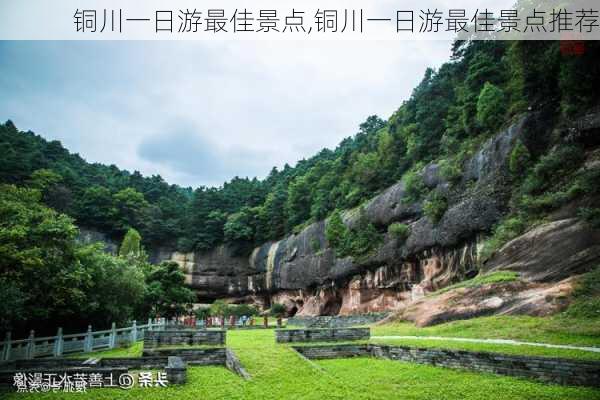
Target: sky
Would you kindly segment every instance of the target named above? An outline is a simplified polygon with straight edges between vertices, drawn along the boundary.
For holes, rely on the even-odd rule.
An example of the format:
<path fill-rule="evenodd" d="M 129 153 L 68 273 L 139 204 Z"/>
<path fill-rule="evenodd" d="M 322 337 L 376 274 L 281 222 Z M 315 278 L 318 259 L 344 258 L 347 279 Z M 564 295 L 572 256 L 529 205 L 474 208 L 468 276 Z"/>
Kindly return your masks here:
<path fill-rule="evenodd" d="M 0 121 L 12 120 L 20 130 L 30 130 L 49 140 L 60 140 L 65 147 L 88 161 L 110 164 L 146 175 L 160 174 L 167 182 L 187 186 L 218 186 L 235 176 L 264 178 L 273 166 L 294 165 L 298 160 L 312 156 L 324 147 L 333 148 L 344 138 L 356 133 L 360 123 L 374 113 L 386 119 L 408 98 L 428 67 L 438 67 L 449 58 L 451 43 L 446 41 L 199 41 L 0 41 Z"/>

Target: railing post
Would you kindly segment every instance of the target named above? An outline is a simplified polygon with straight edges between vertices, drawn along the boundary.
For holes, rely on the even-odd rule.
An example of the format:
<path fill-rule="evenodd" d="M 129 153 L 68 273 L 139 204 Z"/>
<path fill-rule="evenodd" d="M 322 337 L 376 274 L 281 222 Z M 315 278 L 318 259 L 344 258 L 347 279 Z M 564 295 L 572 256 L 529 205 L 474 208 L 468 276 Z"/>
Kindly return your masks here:
<path fill-rule="evenodd" d="M 111 331 L 109 341 L 109 348 L 115 348 L 116 340 L 116 325 L 113 321 L 111 328 Z"/>
<path fill-rule="evenodd" d="M 62 355 L 63 351 L 64 340 L 63 335 L 63 331 L 62 327 L 59 327 L 57 331 L 56 339 L 55 340 L 53 353 L 54 357 L 59 357 Z"/>
<path fill-rule="evenodd" d="M 150 330 L 151 332 L 152 328 L 152 318 L 148 318 L 148 326 L 147 330 Z"/>
<path fill-rule="evenodd" d="M 35 352 L 35 331 L 31 329 L 26 350 L 26 359 L 30 359 L 34 358 Z"/>
<path fill-rule="evenodd" d="M 137 340 L 137 323 L 135 319 L 133 322 L 131 334 L 131 340 L 132 344 L 135 344 Z"/>
<path fill-rule="evenodd" d="M 92 326 L 88 324 L 88 328 L 84 342 L 84 352 L 91 352 L 93 347 L 93 341 Z"/>
<path fill-rule="evenodd" d="M 9 330 L 5 335 L 5 341 L 4 346 L 3 348 L 2 359 L 8 361 L 10 358 L 10 354 L 12 345 L 11 340 L 11 333 Z"/>

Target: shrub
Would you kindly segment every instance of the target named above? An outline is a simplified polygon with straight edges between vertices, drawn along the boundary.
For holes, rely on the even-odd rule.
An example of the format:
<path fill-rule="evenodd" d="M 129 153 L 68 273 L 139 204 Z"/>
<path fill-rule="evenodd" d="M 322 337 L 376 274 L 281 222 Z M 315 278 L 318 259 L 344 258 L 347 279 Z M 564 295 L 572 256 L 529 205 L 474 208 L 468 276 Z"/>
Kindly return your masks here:
<path fill-rule="evenodd" d="M 125 236 L 119 249 L 119 256 L 124 257 L 135 257 L 139 255 L 141 251 L 140 242 L 141 244 L 141 237 L 138 231 L 133 228 L 129 228 Z"/>
<path fill-rule="evenodd" d="M 195 317 L 199 320 L 205 319 L 206 318 L 210 316 L 210 309 L 205 307 L 203 307 L 196 309 L 194 312 Z"/>
<path fill-rule="evenodd" d="M 336 209 L 332 214 L 326 226 L 325 232 L 326 238 L 332 248 L 337 249 L 341 248 L 348 235 L 348 229 L 345 225 L 342 218 L 340 211 Z"/>
<path fill-rule="evenodd" d="M 521 198 L 521 210 L 526 212 L 532 215 L 551 211 L 560 207 L 565 204 L 570 200 L 571 196 L 569 196 L 568 192 L 562 191 L 558 191 L 554 192 L 547 192 L 536 196 L 526 195 Z"/>
<path fill-rule="evenodd" d="M 245 304 L 240 304 L 238 305 L 230 305 L 229 308 L 229 314 L 238 317 L 238 318 L 245 315 L 246 316 L 257 315 L 259 312 L 257 308 L 251 305 Z"/>
<path fill-rule="evenodd" d="M 351 230 L 349 240 L 349 255 L 350 255 L 356 258 L 367 255 L 381 243 L 381 236 L 372 223 L 371 224 L 362 213 L 356 228 Z"/>
<path fill-rule="evenodd" d="M 462 172 L 461 163 L 459 157 L 451 160 L 443 160 L 439 162 L 440 173 L 441 177 L 445 179 L 450 182 L 455 183 L 459 181 L 462 177 Z"/>
<path fill-rule="evenodd" d="M 216 300 L 210 307 L 210 315 L 214 316 L 225 317 L 231 315 L 231 309 L 229 305 L 223 300 Z"/>
<path fill-rule="evenodd" d="M 498 87 L 486 81 L 479 95 L 477 103 L 477 113 L 476 118 L 479 124 L 485 129 L 489 131 L 495 131 L 502 124 L 506 110 L 506 103 L 503 91 Z"/>
<path fill-rule="evenodd" d="M 514 216 L 506 219 L 500 223 L 494 228 L 492 236 L 485 241 L 480 254 L 480 259 L 484 261 L 488 260 L 493 254 L 497 250 L 506 243 L 524 232 L 527 226 L 526 222 L 519 216 Z"/>
<path fill-rule="evenodd" d="M 408 237 L 410 233 L 410 229 L 408 225 L 401 223 L 392 223 L 392 224 L 388 226 L 388 233 L 394 238 L 400 242 L 404 242 Z"/>
<path fill-rule="evenodd" d="M 310 240 L 310 244 L 311 250 L 315 253 L 319 252 L 321 248 L 319 240 L 315 238 L 311 238 Z"/>
<path fill-rule="evenodd" d="M 521 173 L 528 168 L 531 161 L 531 156 L 526 146 L 519 140 L 516 144 L 511 153 L 509 157 L 509 169 L 512 174 L 516 174 Z"/>
<path fill-rule="evenodd" d="M 593 228 L 600 228 L 600 208 L 591 208 L 583 207 L 578 210 L 578 216 L 590 224 Z"/>
<path fill-rule="evenodd" d="M 434 223 L 438 223 L 441 219 L 446 211 L 448 207 L 448 203 L 446 197 L 438 191 L 434 191 L 424 203 L 423 208 L 424 214 Z"/>
<path fill-rule="evenodd" d="M 426 188 L 422 178 L 418 171 L 414 169 L 405 174 L 403 178 L 404 182 L 404 196 L 402 201 L 406 203 L 413 203 L 419 201 L 423 197 L 426 192 Z"/>
<path fill-rule="evenodd" d="M 286 309 L 284 305 L 279 303 L 273 303 L 270 309 L 270 314 L 275 317 L 283 317 L 286 313 Z"/>
<path fill-rule="evenodd" d="M 600 266 L 598 266 L 593 270 L 583 275 L 578 282 L 573 294 L 573 301 L 571 305 L 567 310 L 565 314 L 570 317 L 591 318 L 596 319 L 600 318 Z"/>
<path fill-rule="evenodd" d="M 525 194 L 539 194 L 553 186 L 570 172 L 578 167 L 583 159 L 584 153 L 582 149 L 576 145 L 565 145 L 559 147 L 550 153 L 541 157 L 528 175 L 523 184 L 523 190 Z"/>
<path fill-rule="evenodd" d="M 501 283 L 512 282 L 518 280 L 519 274 L 513 271 L 498 271 L 487 274 L 479 275 L 475 277 L 441 289 L 433 293 L 436 294 L 441 294 L 454 289 L 461 288 L 468 288 L 481 286 L 487 284 Z"/>
<path fill-rule="evenodd" d="M 359 211 L 359 218 L 355 225 L 352 229 L 348 229 L 343 222 L 339 210 L 334 212 L 326 227 L 326 237 L 331 247 L 335 249 L 337 257 L 344 257 L 351 256 L 357 258 L 365 255 L 369 253 L 380 244 L 382 238 L 373 224 L 369 222 L 365 214 L 364 208 L 361 207 Z"/>
<path fill-rule="evenodd" d="M 599 186 L 597 183 L 600 179 L 600 168 L 584 171 L 574 175 L 563 171 L 556 174 L 563 182 L 556 183 L 557 179 L 547 176 L 543 178 L 539 178 L 539 182 L 543 179 L 552 180 L 547 184 L 540 184 L 546 188 L 544 192 L 537 194 L 530 193 L 522 195 L 519 201 L 519 206 L 521 210 L 530 214 L 537 214 L 552 211 L 567 204 L 576 198 L 581 196 L 594 194 L 600 191 Z M 580 216 L 588 221 L 593 222 L 594 219 L 592 210 L 580 209 Z M 529 175 L 525 183 L 537 182 L 538 178 L 531 180 L 532 175 Z M 528 186 L 523 191 L 534 191 L 533 186 Z"/>

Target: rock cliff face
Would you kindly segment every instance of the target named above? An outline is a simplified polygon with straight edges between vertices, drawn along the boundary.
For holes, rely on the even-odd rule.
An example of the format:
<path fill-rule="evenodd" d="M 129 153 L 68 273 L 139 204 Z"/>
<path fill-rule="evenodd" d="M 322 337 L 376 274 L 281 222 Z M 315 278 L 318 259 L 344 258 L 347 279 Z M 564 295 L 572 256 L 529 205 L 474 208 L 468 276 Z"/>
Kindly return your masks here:
<path fill-rule="evenodd" d="M 115 242 L 105 234 L 97 230 L 84 227 L 79 227 L 79 234 L 77 239 L 80 243 L 87 244 L 99 242 L 103 242 L 105 251 L 111 254 L 117 254 L 119 245 Z"/>
<path fill-rule="evenodd" d="M 410 226 L 409 237 L 403 243 L 384 232 L 381 245 L 371 255 L 360 260 L 337 257 L 325 238 L 326 220 L 311 224 L 302 231 L 276 242 L 270 242 L 256 248 L 249 257 L 238 256 L 225 245 L 203 254 L 184 254 L 158 251 L 154 260 L 171 259 L 179 263 L 186 272 L 189 285 L 198 291 L 201 299 L 227 298 L 239 302 L 252 302 L 268 306 L 272 301 L 285 304 L 290 314 L 305 315 L 346 314 L 398 310 L 440 288 L 476 275 L 479 271 L 478 249 L 482 238 L 505 213 L 510 194 L 508 158 L 518 138 L 527 143 L 527 131 L 536 120 L 534 114 L 522 118 L 507 129 L 489 140 L 463 165 L 462 180 L 453 186 L 442 177 L 439 166 L 432 163 L 423 168 L 421 175 L 426 186 L 441 191 L 448 199 L 449 207 L 437 225 L 423 215 L 421 202 L 406 203 L 404 182 L 399 182 L 372 199 L 364 207 L 367 218 L 383 233 L 392 222 L 401 222 Z M 598 232 L 586 237 L 585 228 L 573 220 L 559 222 L 510 243 L 485 267 L 486 271 L 510 268 L 523 272 L 524 276 L 542 280 L 550 275 L 555 279 L 562 279 L 571 274 L 580 272 L 598 259 Z M 554 249 L 572 258 L 553 268 L 547 268 L 555 255 L 546 255 L 547 243 L 555 243 Z M 350 227 L 356 222 L 358 213 L 350 211 L 344 215 L 344 223 Z M 566 242 L 561 239 L 566 233 L 571 239 Z M 545 128 L 536 125 L 537 132 Z"/>

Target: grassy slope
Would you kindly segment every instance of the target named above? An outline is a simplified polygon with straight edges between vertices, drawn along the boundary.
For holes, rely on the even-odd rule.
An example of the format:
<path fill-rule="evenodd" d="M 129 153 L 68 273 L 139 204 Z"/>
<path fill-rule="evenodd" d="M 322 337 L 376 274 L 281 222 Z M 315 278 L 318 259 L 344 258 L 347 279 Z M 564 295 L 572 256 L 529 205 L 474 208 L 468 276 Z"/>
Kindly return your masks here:
<path fill-rule="evenodd" d="M 460 282 L 453 285 L 448 286 L 428 295 L 433 296 L 441 294 L 457 288 L 468 288 L 480 286 L 486 284 L 500 283 L 511 282 L 515 281 L 519 279 L 518 273 L 510 271 L 500 271 L 487 274 L 479 275 L 471 279 Z"/>
<path fill-rule="evenodd" d="M 91 390 L 87 395 L 75 394 L 9 394 L 8 399 L 132 399 L 156 400 L 217 399 L 390 399 L 533 399 L 600 399 L 600 390 L 555 386 L 519 379 L 459 371 L 414 364 L 365 358 L 329 360 L 312 363 L 302 358 L 287 346 L 274 344 L 273 330 L 257 330 L 253 331 L 228 331 L 228 344 L 237 354 L 244 366 L 253 377 L 251 381 L 245 381 L 222 367 L 193 367 L 188 370 L 188 382 L 185 386 L 162 389 L 133 389 L 128 391 L 108 389 Z M 128 349 L 111 352 L 113 356 L 125 355 Z"/>
<path fill-rule="evenodd" d="M 67 356 L 69 358 L 80 358 L 84 359 L 91 358 L 96 358 L 125 357 L 140 357 L 142 354 L 143 346 L 143 342 L 136 342 L 133 346 L 126 348 L 118 348 L 109 350 L 97 351 L 90 353 L 79 353 Z"/>
<path fill-rule="evenodd" d="M 419 328 L 408 322 L 399 322 L 372 327 L 372 335 L 442 336 L 449 337 L 511 339 L 525 341 L 586 346 L 600 346 L 600 321 L 596 319 L 570 318 L 560 314 L 550 318 L 522 316 L 495 316 L 456 321 L 423 328 Z"/>

